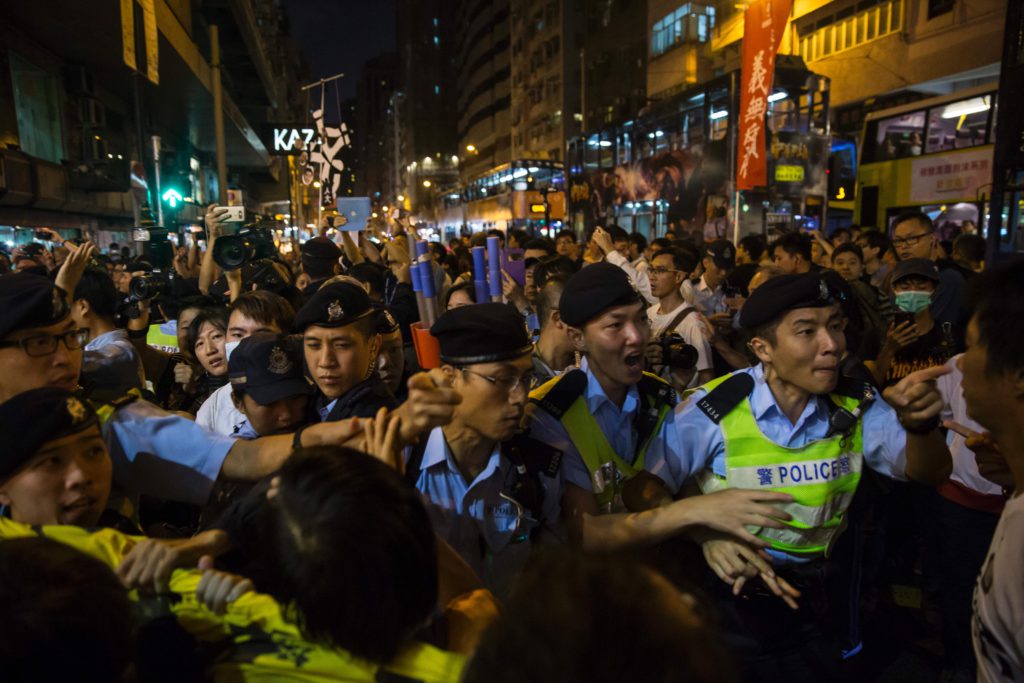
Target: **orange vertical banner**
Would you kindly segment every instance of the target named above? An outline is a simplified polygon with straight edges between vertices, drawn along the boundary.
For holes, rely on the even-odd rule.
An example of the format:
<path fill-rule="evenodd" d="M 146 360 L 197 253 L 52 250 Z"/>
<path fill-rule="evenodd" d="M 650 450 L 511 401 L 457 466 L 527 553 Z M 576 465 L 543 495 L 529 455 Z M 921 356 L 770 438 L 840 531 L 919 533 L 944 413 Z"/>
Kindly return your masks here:
<path fill-rule="evenodd" d="M 738 150 L 736 186 L 739 191 L 767 185 L 766 144 L 765 117 L 772 88 L 776 57 L 789 16 L 792 0 L 754 0 L 745 11 L 741 77 L 740 114 L 738 129 Z"/>

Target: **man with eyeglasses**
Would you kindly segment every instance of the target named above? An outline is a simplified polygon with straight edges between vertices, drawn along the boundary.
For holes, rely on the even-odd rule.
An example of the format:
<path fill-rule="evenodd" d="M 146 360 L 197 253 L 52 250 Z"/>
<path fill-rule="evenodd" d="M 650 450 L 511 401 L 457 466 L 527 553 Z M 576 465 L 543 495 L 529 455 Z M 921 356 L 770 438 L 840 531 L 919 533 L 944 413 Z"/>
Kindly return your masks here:
<path fill-rule="evenodd" d="M 657 339 L 676 334 L 687 344 L 696 349 L 697 357 L 695 365 L 690 369 L 662 367 L 659 375 L 679 390 L 697 387 L 713 379 L 714 373 L 710 345 L 704 335 L 697 310 L 683 299 L 680 288 L 696 267 L 696 260 L 690 255 L 674 248 L 657 253 L 648 269 L 652 292 L 660 301 L 646 311 L 652 323 L 652 337 Z"/>
<path fill-rule="evenodd" d="M 115 492 L 109 505 L 131 519 L 139 494 L 202 506 L 206 503 L 217 477 L 249 481 L 259 479 L 277 470 L 295 447 L 340 444 L 356 436 L 359 426 L 351 421 L 317 424 L 297 433 L 242 440 L 215 434 L 198 427 L 192 420 L 164 410 L 132 395 L 96 407 L 113 464 Z M 48 387 L 76 391 L 88 331 L 76 327 L 63 291 L 46 277 L 28 273 L 17 273 L 0 279 L 0 396 L 0 404 L 31 389 Z M 414 432 L 443 422 L 450 413 L 451 398 L 442 390 L 425 386 L 426 378 L 411 392 L 402 428 Z"/>
<path fill-rule="evenodd" d="M 939 269 L 940 281 L 930 308 L 933 319 L 939 323 L 949 323 L 958 329 L 958 336 L 962 336 L 962 328 L 966 325 L 967 313 L 963 300 L 965 281 L 952 262 L 947 259 L 938 240 L 932 220 L 926 214 L 919 212 L 908 212 L 897 217 L 892 223 L 892 245 L 900 261 L 916 258 L 931 260 Z"/>
<path fill-rule="evenodd" d="M 560 487 L 560 452 L 518 433 L 533 376 L 532 348 L 521 317 L 510 305 L 485 303 L 448 310 L 431 328 L 431 334 L 438 339 L 443 370 L 461 400 L 449 424 L 434 428 L 421 444 L 410 452 L 405 474 L 424 495 L 436 534 L 452 546 L 492 589 L 505 594 L 527 560 L 532 545 L 544 537 L 558 538 Z"/>

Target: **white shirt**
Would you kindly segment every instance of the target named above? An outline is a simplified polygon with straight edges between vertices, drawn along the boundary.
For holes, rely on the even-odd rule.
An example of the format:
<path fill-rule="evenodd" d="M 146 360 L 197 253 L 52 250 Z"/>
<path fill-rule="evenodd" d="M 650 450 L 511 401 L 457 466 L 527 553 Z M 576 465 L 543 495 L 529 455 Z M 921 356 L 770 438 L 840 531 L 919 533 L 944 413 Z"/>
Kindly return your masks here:
<path fill-rule="evenodd" d="M 951 478 L 969 488 L 983 494 L 999 495 L 1003 492 L 1000 486 L 984 478 L 979 472 L 974 452 L 966 446 L 964 437 L 951 430 L 947 433 L 947 443 L 952 457 L 953 467 Z M 951 372 L 937 379 L 936 384 L 946 403 L 942 415 L 943 419 L 950 419 L 978 433 L 987 431 L 967 415 L 967 408 L 962 389 L 962 374 L 957 365 L 960 354 L 947 361 L 947 366 L 951 368 Z"/>
<path fill-rule="evenodd" d="M 235 427 L 246 420 L 245 415 L 236 408 L 231 395 L 232 387 L 229 383 L 215 390 L 200 407 L 196 416 L 196 423 L 208 430 L 220 435 L 231 436 L 235 433 Z"/>
<path fill-rule="evenodd" d="M 689 344 L 697 350 L 698 356 L 696 367 L 697 372 L 712 369 L 713 365 L 710 347 L 702 328 L 699 312 L 695 310 L 690 313 L 676 326 L 675 331 Z M 659 313 L 660 304 L 653 305 L 648 310 L 648 316 L 652 324 L 652 339 L 656 339 L 666 333 L 666 329 L 671 322 L 686 309 L 694 307 L 684 301 L 680 306 L 670 312 L 663 314 Z M 687 388 L 695 388 L 700 383 L 696 372 Z M 671 382 L 667 368 L 663 372 L 663 377 Z"/>
<path fill-rule="evenodd" d="M 1007 502 L 995 531 L 991 545 L 975 588 L 973 602 L 972 637 L 978 665 L 978 683 L 1024 681 L 1024 564 L 1024 494 L 1019 494 Z"/>

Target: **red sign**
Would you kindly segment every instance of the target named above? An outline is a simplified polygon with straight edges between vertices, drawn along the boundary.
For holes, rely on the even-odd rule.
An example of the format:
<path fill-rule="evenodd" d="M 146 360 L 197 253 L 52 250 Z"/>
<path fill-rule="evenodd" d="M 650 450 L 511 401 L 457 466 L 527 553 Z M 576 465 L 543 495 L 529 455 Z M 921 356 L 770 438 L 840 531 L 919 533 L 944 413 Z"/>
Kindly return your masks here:
<path fill-rule="evenodd" d="M 738 153 L 736 183 L 737 189 L 744 190 L 767 185 L 765 116 L 772 88 L 776 55 L 789 17 L 792 0 L 754 0 L 745 11 L 742 56 L 740 115 L 738 131 Z"/>

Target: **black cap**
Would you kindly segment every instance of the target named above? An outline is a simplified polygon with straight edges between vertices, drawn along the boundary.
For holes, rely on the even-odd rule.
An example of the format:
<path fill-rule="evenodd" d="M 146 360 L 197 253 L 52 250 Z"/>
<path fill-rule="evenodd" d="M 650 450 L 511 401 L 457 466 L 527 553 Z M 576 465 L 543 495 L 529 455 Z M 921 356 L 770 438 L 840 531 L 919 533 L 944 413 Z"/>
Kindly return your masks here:
<path fill-rule="evenodd" d="M 712 260 L 717 267 L 727 270 L 730 270 L 735 267 L 736 249 L 730 241 L 725 239 L 719 239 L 710 243 L 706 246 L 704 255 Z"/>
<path fill-rule="evenodd" d="M 382 304 L 374 303 L 373 307 L 376 325 L 376 333 L 384 335 L 394 333 L 400 329 L 399 324 L 389 309 Z"/>
<path fill-rule="evenodd" d="M 21 329 L 50 326 L 59 322 L 69 315 L 70 309 L 65 299 L 64 292 L 45 276 L 22 272 L 0 277 L 0 335 L 1 339 Z"/>
<path fill-rule="evenodd" d="M 327 327 L 340 327 L 349 325 L 373 313 L 370 300 L 365 290 L 359 286 L 348 282 L 334 282 L 322 285 L 296 314 L 295 321 L 295 330 L 302 331 L 312 325 Z"/>
<path fill-rule="evenodd" d="M 611 308 L 635 303 L 641 300 L 640 296 L 624 271 L 615 265 L 605 262 L 600 262 L 583 268 L 568 279 L 564 286 L 559 305 L 560 318 L 568 325 L 579 328 L 605 311 Z"/>
<path fill-rule="evenodd" d="M 0 482 L 5 481 L 37 453 L 47 443 L 83 431 L 92 426 L 98 426 L 97 416 L 91 407 L 66 390 L 54 388 L 38 388 L 18 394 L 0 405 L 0 443 L 4 444 L 0 451 Z"/>
<path fill-rule="evenodd" d="M 284 398 L 301 395 L 308 395 L 311 391 L 311 385 L 304 375 L 303 362 L 299 349 L 283 335 L 258 334 L 243 339 L 230 355 L 228 366 L 228 377 L 232 386 L 239 386 L 259 404 L 268 405 Z"/>
<path fill-rule="evenodd" d="M 801 274 L 781 275 L 768 280 L 754 291 L 744 304 L 740 312 L 740 326 L 746 329 L 753 329 L 775 320 L 790 310 L 805 308 L 819 308 L 839 303 L 840 296 L 820 271 Z"/>
<path fill-rule="evenodd" d="M 329 259 L 338 260 L 342 255 L 342 250 L 333 241 L 326 237 L 317 237 L 309 240 L 301 245 L 300 251 L 303 256 L 320 259 Z"/>
<path fill-rule="evenodd" d="M 936 283 L 940 282 L 939 270 L 932 260 L 920 258 L 912 258 L 900 262 L 895 266 L 890 282 L 895 283 L 900 280 L 907 277 L 921 277 L 932 281 Z"/>
<path fill-rule="evenodd" d="M 520 357 L 533 352 L 533 348 L 527 335 L 524 319 L 511 305 L 490 302 L 451 309 L 438 318 L 430 330 L 431 335 L 438 339 L 440 347 L 440 357 L 443 362 L 456 365 L 496 362 Z"/>

